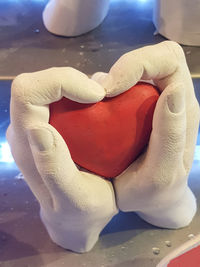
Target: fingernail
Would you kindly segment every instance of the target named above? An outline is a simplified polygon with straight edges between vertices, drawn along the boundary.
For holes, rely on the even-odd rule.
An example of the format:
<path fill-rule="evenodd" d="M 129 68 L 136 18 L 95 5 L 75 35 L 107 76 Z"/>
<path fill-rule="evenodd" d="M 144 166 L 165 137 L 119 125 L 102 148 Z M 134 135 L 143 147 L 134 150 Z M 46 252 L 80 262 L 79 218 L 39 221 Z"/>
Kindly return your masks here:
<path fill-rule="evenodd" d="M 181 86 L 183 89 L 177 87 L 173 90 L 172 91 L 167 97 L 167 102 L 169 110 L 173 113 L 178 113 L 182 111 L 184 107 L 185 101 L 184 87 L 182 86 Z"/>
<path fill-rule="evenodd" d="M 28 134 L 28 138 L 30 143 L 30 145 L 35 146 L 37 149 L 38 150 L 42 152 L 42 151 L 46 151 L 50 149 L 52 149 L 51 148 L 53 144 L 53 137 L 52 133 L 48 130 L 43 128 L 39 128 L 37 129 L 33 129 L 29 130 Z"/>

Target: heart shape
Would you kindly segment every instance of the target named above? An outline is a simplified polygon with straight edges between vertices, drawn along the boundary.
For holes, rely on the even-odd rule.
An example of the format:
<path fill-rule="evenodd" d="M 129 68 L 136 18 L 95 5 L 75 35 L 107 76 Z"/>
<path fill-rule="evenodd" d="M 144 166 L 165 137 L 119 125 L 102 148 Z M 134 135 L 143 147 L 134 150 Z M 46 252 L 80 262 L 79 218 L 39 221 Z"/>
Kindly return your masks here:
<path fill-rule="evenodd" d="M 106 178 L 112 178 L 117 176 L 125 170 L 138 156 L 143 150 L 148 143 L 152 127 L 152 121 L 154 109 L 159 96 L 158 90 L 151 84 L 140 82 L 125 92 L 113 98 L 105 98 L 100 102 L 93 104 L 81 104 L 62 97 L 61 101 L 55 102 L 50 105 L 50 118 L 49 123 L 56 128 L 66 142 L 72 157 L 73 161 L 82 167 Z"/>

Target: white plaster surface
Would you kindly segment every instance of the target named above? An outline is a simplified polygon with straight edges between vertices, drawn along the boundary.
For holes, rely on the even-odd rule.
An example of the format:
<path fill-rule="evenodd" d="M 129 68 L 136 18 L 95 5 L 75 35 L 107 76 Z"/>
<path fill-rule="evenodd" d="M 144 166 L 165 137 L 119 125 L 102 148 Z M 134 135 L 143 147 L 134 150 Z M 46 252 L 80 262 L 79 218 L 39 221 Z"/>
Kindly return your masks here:
<path fill-rule="evenodd" d="M 170 228 L 177 228 L 189 225 L 196 211 L 196 199 L 186 183 L 193 159 L 199 120 L 199 107 L 194 92 L 193 86 L 182 49 L 175 42 L 164 42 L 154 46 L 150 46 L 127 53 L 118 60 L 111 69 L 108 75 L 103 74 L 104 79 L 100 79 L 100 74 L 95 75 L 98 83 L 73 68 L 54 68 L 38 72 L 22 74 L 17 77 L 12 84 L 11 105 L 11 124 L 8 129 L 7 136 L 14 157 L 17 164 L 34 194 L 39 201 L 41 208 L 41 218 L 52 240 L 63 247 L 78 252 L 84 252 L 90 250 L 95 244 L 102 229 L 118 211 L 118 207 L 124 211 L 136 211 L 145 220 L 155 225 Z M 82 103 L 95 103 L 107 96 L 117 95 L 126 90 L 139 81 L 140 79 L 153 81 L 162 91 L 155 110 L 153 122 L 153 130 L 147 151 L 114 181 L 115 194 L 112 183 L 93 174 L 78 170 L 70 157 L 70 153 L 63 139 L 55 129 L 48 124 L 49 116 L 48 104 L 59 100 L 63 96 Z"/>
<path fill-rule="evenodd" d="M 159 44 L 142 48 L 125 54 L 113 65 L 108 75 L 101 81 L 97 74 L 95 75 L 107 91 L 107 96 L 114 96 L 125 91 L 140 80 L 153 80 L 154 84 L 160 89 L 161 95 L 157 103 L 153 119 L 153 128 L 146 153 L 141 156 L 120 175 L 114 181 L 114 185 L 116 194 L 117 204 L 120 209 L 124 211 L 136 211 L 140 217 L 154 225 L 169 228 L 179 228 L 188 225 L 191 221 L 196 211 L 196 201 L 194 196 L 187 184 L 188 175 L 192 165 L 199 124 L 199 106 L 194 93 L 193 85 L 182 48 L 177 43 L 170 41 L 166 41 Z"/>
<path fill-rule="evenodd" d="M 111 182 L 89 173 L 79 171 L 72 160 L 66 144 L 60 135 L 52 126 L 48 124 L 49 118 L 49 113 L 48 104 L 60 99 L 64 96 L 76 101 L 83 103 L 91 103 L 99 101 L 105 96 L 105 91 L 101 86 L 82 73 L 72 68 L 53 68 L 48 70 L 27 74 L 29 73 L 19 75 L 14 81 L 12 85 L 11 108 L 11 124 L 7 132 L 7 137 L 10 144 L 13 156 L 19 168 L 23 174 L 28 184 L 41 205 L 40 215 L 52 240 L 62 247 L 78 252 L 84 252 L 90 250 L 94 245 L 98 239 L 99 234 L 104 227 L 118 211 L 115 201 L 114 191 Z"/>

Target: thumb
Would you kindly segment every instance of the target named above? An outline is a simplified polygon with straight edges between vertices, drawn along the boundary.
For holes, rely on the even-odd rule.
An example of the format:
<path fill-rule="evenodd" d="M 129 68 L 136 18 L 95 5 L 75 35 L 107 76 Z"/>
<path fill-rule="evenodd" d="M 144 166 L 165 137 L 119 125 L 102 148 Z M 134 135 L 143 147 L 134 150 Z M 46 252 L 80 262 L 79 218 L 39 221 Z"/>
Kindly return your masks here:
<path fill-rule="evenodd" d="M 150 162 L 153 166 L 157 166 L 158 169 L 158 162 L 160 167 L 165 169 L 168 173 L 173 172 L 177 169 L 177 166 L 182 167 L 183 157 L 185 146 L 186 124 L 185 101 L 185 97 L 184 86 L 180 83 L 169 85 L 163 92 L 160 97 L 157 103 L 153 119 L 153 127 L 148 149 L 147 154 L 146 160 Z"/>
<path fill-rule="evenodd" d="M 76 190 L 75 184 L 79 181 L 80 173 L 73 161 L 67 146 L 63 139 L 60 135 L 51 125 L 47 124 L 41 124 L 36 126 L 35 126 L 28 130 L 28 138 L 35 163 L 39 173 L 40 173 L 41 177 L 52 196 L 53 199 L 58 196 L 66 199 L 66 195 L 70 194 L 77 195 L 72 191 Z"/>

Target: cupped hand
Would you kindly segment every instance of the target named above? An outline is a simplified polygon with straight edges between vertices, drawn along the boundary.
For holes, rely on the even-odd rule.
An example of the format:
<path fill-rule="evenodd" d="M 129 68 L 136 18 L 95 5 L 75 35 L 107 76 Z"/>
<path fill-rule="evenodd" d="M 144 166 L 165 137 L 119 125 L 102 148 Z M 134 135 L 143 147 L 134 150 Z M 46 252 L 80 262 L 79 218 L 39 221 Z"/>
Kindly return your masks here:
<path fill-rule="evenodd" d="M 13 156 L 24 177 L 40 204 L 40 212 L 41 218 L 52 240 L 59 245 L 65 248 L 78 252 L 82 252 L 89 251 L 94 245 L 98 239 L 99 234 L 104 227 L 118 211 L 115 201 L 114 191 L 111 182 L 88 172 L 79 170 L 72 160 L 67 146 L 60 134 L 48 123 L 49 119 L 49 104 L 59 100 L 63 97 L 82 103 L 94 103 L 103 99 L 105 95 L 104 89 L 97 83 L 89 78 L 84 74 L 74 69 L 67 67 L 61 68 L 53 68 L 39 72 L 22 74 L 16 77 L 12 84 L 11 97 L 11 122 L 7 132 L 7 138 L 10 145 Z"/>
<path fill-rule="evenodd" d="M 193 85 L 182 48 L 176 42 L 166 41 L 159 44 L 142 48 L 128 53 L 122 56 L 113 66 L 108 74 L 95 74 L 93 78 L 103 85 L 107 92 L 108 97 L 115 96 L 127 90 L 141 80 L 151 80 L 160 90 L 161 94 L 157 103 L 153 119 L 153 127 L 149 143 L 147 150 L 120 175 L 114 180 L 114 184 L 118 207 L 124 211 L 136 211 L 145 220 L 160 227 L 175 228 L 183 227 L 189 224 L 193 217 L 196 211 L 196 200 L 188 185 L 188 176 L 192 165 L 194 152 L 198 130 L 199 120 L 199 106 L 195 96 Z"/>

